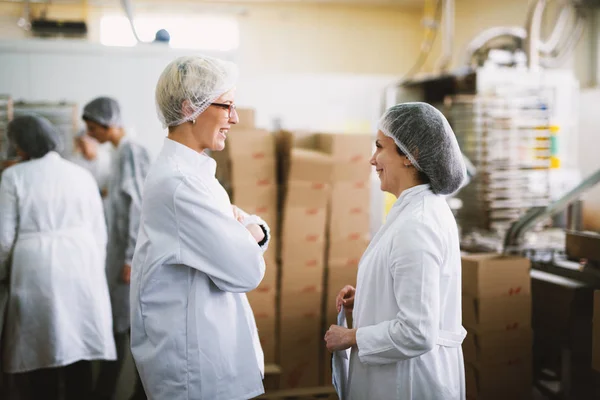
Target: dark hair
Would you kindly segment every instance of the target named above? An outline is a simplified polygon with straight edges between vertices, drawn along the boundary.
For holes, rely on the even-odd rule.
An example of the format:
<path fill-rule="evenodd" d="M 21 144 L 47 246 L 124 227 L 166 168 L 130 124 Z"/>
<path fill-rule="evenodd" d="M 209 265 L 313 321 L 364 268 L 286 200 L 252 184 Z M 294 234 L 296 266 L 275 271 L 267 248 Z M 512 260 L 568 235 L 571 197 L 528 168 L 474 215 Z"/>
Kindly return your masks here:
<path fill-rule="evenodd" d="M 431 182 L 428 176 L 422 171 L 417 169 L 417 177 L 422 184 L 430 184 Z M 396 147 L 397 153 L 401 156 L 406 156 L 406 154 L 402 152 L 402 151 L 397 145 Z"/>
<path fill-rule="evenodd" d="M 37 115 L 32 114 L 16 117 L 8 124 L 7 131 L 7 135 L 10 142 L 17 147 L 31 158 L 41 158 L 50 152 L 58 149 L 60 137 L 55 127 L 45 118 Z"/>

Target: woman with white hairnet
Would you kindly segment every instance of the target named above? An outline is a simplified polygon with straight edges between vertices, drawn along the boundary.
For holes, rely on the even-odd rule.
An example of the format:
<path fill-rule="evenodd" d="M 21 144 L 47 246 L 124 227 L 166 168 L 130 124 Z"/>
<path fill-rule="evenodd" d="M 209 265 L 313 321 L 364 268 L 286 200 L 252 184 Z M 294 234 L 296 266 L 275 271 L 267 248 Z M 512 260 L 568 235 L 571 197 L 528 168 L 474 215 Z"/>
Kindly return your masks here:
<path fill-rule="evenodd" d="M 129 287 L 132 261 L 138 233 L 142 199 L 142 191 L 144 180 L 150 165 L 149 153 L 143 146 L 132 141 L 125 133 L 120 107 L 117 101 L 108 97 L 99 97 L 88 103 L 84 108 L 82 117 L 87 127 L 88 135 L 100 143 L 111 143 L 115 149 L 111 165 L 105 206 L 108 236 L 108 242 L 106 262 L 106 270 L 112 307 L 114 338 L 117 350 L 117 361 L 103 363 L 94 394 L 95 400 L 109 400 L 114 398 L 119 378 L 128 348 L 130 323 L 129 310 Z M 146 399 L 140 379 L 137 375 L 132 399 Z"/>
<path fill-rule="evenodd" d="M 258 286 L 266 272 L 263 254 L 269 242 L 269 227 L 258 217 L 248 215 L 231 205 L 227 193 L 215 178 L 216 164 L 204 151 L 223 151 L 230 126 L 239 122 L 234 103 L 237 70 L 234 64 L 207 57 L 180 57 L 167 66 L 160 77 L 155 90 L 159 118 L 168 131 L 161 153 L 149 172 L 145 185 L 139 238 L 133 262 L 131 290 L 132 352 L 149 399 L 241 400 L 255 397 L 263 393 L 264 360 L 252 311 L 245 294 Z"/>
<path fill-rule="evenodd" d="M 328 348 L 332 352 L 352 348 L 347 389 L 348 399 L 456 400 L 465 399 L 464 368 L 461 345 L 466 333 L 461 324 L 461 263 L 457 225 L 444 196 L 458 190 L 465 178 L 465 168 L 460 150 L 453 132 L 444 116 L 432 106 L 424 103 L 407 103 L 391 107 L 381 119 L 376 141 L 376 150 L 371 160 L 381 181 L 381 189 L 398 197 L 384 225 L 370 243 L 359 264 L 356 289 L 350 286 L 343 287 L 336 299 L 337 310 L 353 311 L 353 330 L 332 325 L 324 337 Z"/>
<path fill-rule="evenodd" d="M 8 137 L 23 161 L 4 170 L 0 187 L 0 282 L 8 282 L 10 287 L 6 324 L 4 328 L 2 348 L 4 372 L 14 374 L 22 399 L 59 399 L 61 375 L 65 385 L 67 399 L 89 399 L 92 391 L 92 368 L 89 360 L 115 360 L 116 354 L 113 339 L 109 296 L 104 267 L 106 247 L 106 230 L 103 209 L 96 183 L 88 171 L 64 159 L 56 152 L 58 133 L 48 120 L 37 116 L 22 116 L 14 119 L 8 126 Z"/>

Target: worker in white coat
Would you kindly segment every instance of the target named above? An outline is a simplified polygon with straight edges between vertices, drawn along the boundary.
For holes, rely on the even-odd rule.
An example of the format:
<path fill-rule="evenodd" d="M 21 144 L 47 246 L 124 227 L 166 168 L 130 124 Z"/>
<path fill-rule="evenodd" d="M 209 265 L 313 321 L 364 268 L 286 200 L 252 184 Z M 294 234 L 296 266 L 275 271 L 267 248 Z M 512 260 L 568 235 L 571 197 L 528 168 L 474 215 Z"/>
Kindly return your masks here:
<path fill-rule="evenodd" d="M 264 360 L 252 311 L 245 293 L 257 288 L 265 273 L 263 254 L 269 243 L 269 228 L 259 217 L 249 215 L 231 205 L 228 194 L 215 177 L 216 163 L 205 151 L 223 151 L 230 127 L 239 121 L 234 102 L 237 67 L 233 64 L 212 58 L 195 56 L 178 58 L 168 65 L 159 78 L 156 89 L 156 99 L 159 118 L 168 131 L 161 153 L 149 172 L 144 188 L 140 232 L 134 257 L 131 284 L 131 340 L 132 352 L 148 397 L 153 400 L 241 400 L 253 398 L 263 393 Z"/>
<path fill-rule="evenodd" d="M 461 265 L 457 225 L 444 196 L 458 190 L 465 177 L 465 168 L 456 138 L 444 116 L 433 107 L 424 103 L 407 103 L 391 107 L 381 119 L 376 141 L 376 150 L 371 160 L 381 181 L 381 189 L 398 197 L 384 225 L 370 243 L 359 264 L 356 288 L 345 286 L 336 298 L 337 309 L 352 310 L 353 322 L 352 330 L 332 325 L 324 337 L 330 352 L 351 348 L 349 375 L 346 392 L 351 400 L 380 399 L 423 400 L 465 400 L 464 365 L 461 345 L 466 333 L 461 324 Z"/>
<path fill-rule="evenodd" d="M 114 338 L 117 350 L 117 361 L 103 363 L 94 392 L 94 400 L 112 400 L 115 396 L 118 381 L 129 345 L 130 310 L 129 299 L 131 265 L 138 234 L 142 200 L 142 192 L 144 181 L 150 166 L 149 154 L 145 147 L 133 141 L 125 132 L 119 103 L 114 99 L 107 97 L 98 97 L 85 105 L 82 117 L 86 125 L 88 135 L 101 144 L 111 143 L 114 149 L 110 167 L 110 173 L 105 204 L 108 238 L 106 269 L 112 307 Z M 146 398 L 141 382 L 136 373 L 133 394 L 130 400 L 142 400 Z"/>
<path fill-rule="evenodd" d="M 14 119 L 8 126 L 8 136 L 23 161 L 4 171 L 0 187 L 0 281 L 8 280 L 10 289 L 6 324 L 4 328 L 2 348 L 5 373 L 14 374 L 23 399 L 58 399 L 62 375 L 68 399 L 85 399 L 90 397 L 92 388 L 92 368 L 89 360 L 115 360 L 116 354 L 113 338 L 109 294 L 104 269 L 107 236 L 101 199 L 94 179 L 88 171 L 60 157 L 57 152 L 58 134 L 49 121 L 39 116 L 22 116 Z"/>

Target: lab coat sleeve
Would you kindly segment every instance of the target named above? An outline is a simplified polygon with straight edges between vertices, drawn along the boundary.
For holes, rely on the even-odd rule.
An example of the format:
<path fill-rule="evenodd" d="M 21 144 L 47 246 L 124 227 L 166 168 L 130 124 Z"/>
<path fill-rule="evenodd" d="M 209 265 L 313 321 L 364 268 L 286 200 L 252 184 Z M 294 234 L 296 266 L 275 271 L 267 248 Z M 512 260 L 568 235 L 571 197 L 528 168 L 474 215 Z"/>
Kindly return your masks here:
<path fill-rule="evenodd" d="M 93 228 L 94 236 L 97 242 L 100 253 L 102 256 L 102 264 L 104 267 L 105 262 L 107 243 L 107 233 L 106 220 L 104 214 L 102 199 L 96 185 L 94 180 L 92 185 L 90 185 L 90 193 L 92 206 L 91 207 L 91 211 L 93 216 Z"/>
<path fill-rule="evenodd" d="M 266 222 L 256 215 L 250 215 L 243 210 L 239 209 L 243 216 L 244 216 L 243 225 L 246 226 L 253 224 L 259 225 L 265 234 L 265 238 L 259 243 L 258 243 L 263 252 L 267 252 L 269 243 L 271 239 L 271 235 L 270 228 Z"/>
<path fill-rule="evenodd" d="M 403 233 L 394 238 L 390 255 L 390 272 L 392 276 L 395 297 L 399 310 L 395 318 L 375 325 L 359 328 L 356 333 L 359 360 L 365 364 L 387 364 L 417 357 L 432 350 L 437 341 L 439 330 L 439 289 L 440 285 L 439 278 L 442 263 L 443 245 L 438 234 L 429 226 L 420 222 L 405 226 Z"/>
<path fill-rule="evenodd" d="M 264 278 L 265 266 L 262 251 L 248 230 L 234 218 L 233 213 L 227 214 L 222 212 L 217 206 L 216 201 L 202 182 L 186 178 L 176 189 L 174 197 L 174 203 L 178 232 L 180 263 L 201 271 L 208 275 L 218 288 L 227 292 L 248 292 L 256 288 Z"/>
<path fill-rule="evenodd" d="M 14 173 L 10 170 L 6 170 L 3 174 L 0 184 L 0 282 L 5 281 L 8 277 L 10 265 L 9 266 L 10 255 L 15 241 L 19 218 L 18 215 L 18 201 Z"/>
<path fill-rule="evenodd" d="M 142 202 L 142 195 L 145 178 L 148 172 L 150 165 L 150 160 L 147 150 L 141 146 L 128 143 L 123 152 L 121 162 L 122 179 L 121 190 L 126 193 L 129 198 L 128 211 L 128 231 L 127 244 L 125 256 L 125 262 L 131 265 L 135 249 L 140 222 Z"/>

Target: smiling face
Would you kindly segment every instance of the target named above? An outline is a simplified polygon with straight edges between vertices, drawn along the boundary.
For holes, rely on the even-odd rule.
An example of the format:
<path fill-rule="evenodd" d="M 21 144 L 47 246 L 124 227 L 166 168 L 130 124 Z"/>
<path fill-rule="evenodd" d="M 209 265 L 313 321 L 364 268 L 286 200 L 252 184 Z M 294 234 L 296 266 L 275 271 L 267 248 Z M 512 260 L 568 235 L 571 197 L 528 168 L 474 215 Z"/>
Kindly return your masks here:
<path fill-rule="evenodd" d="M 196 122 L 192 129 L 194 136 L 201 148 L 205 149 L 209 149 L 213 151 L 222 151 L 225 147 L 225 141 L 231 125 L 238 123 L 238 117 L 237 112 L 233 109 L 230 116 L 229 110 L 224 107 L 211 105 L 202 113 L 196 118 Z M 235 88 L 218 97 L 213 103 L 226 104 L 230 104 L 234 103 L 235 93 Z"/>
<path fill-rule="evenodd" d="M 388 192 L 398 197 L 403 190 L 415 185 L 415 172 L 408 157 L 399 154 L 397 147 L 393 139 L 384 135 L 381 131 L 377 132 L 376 149 L 370 161 L 375 168 L 380 180 L 380 187 L 382 191 Z"/>

